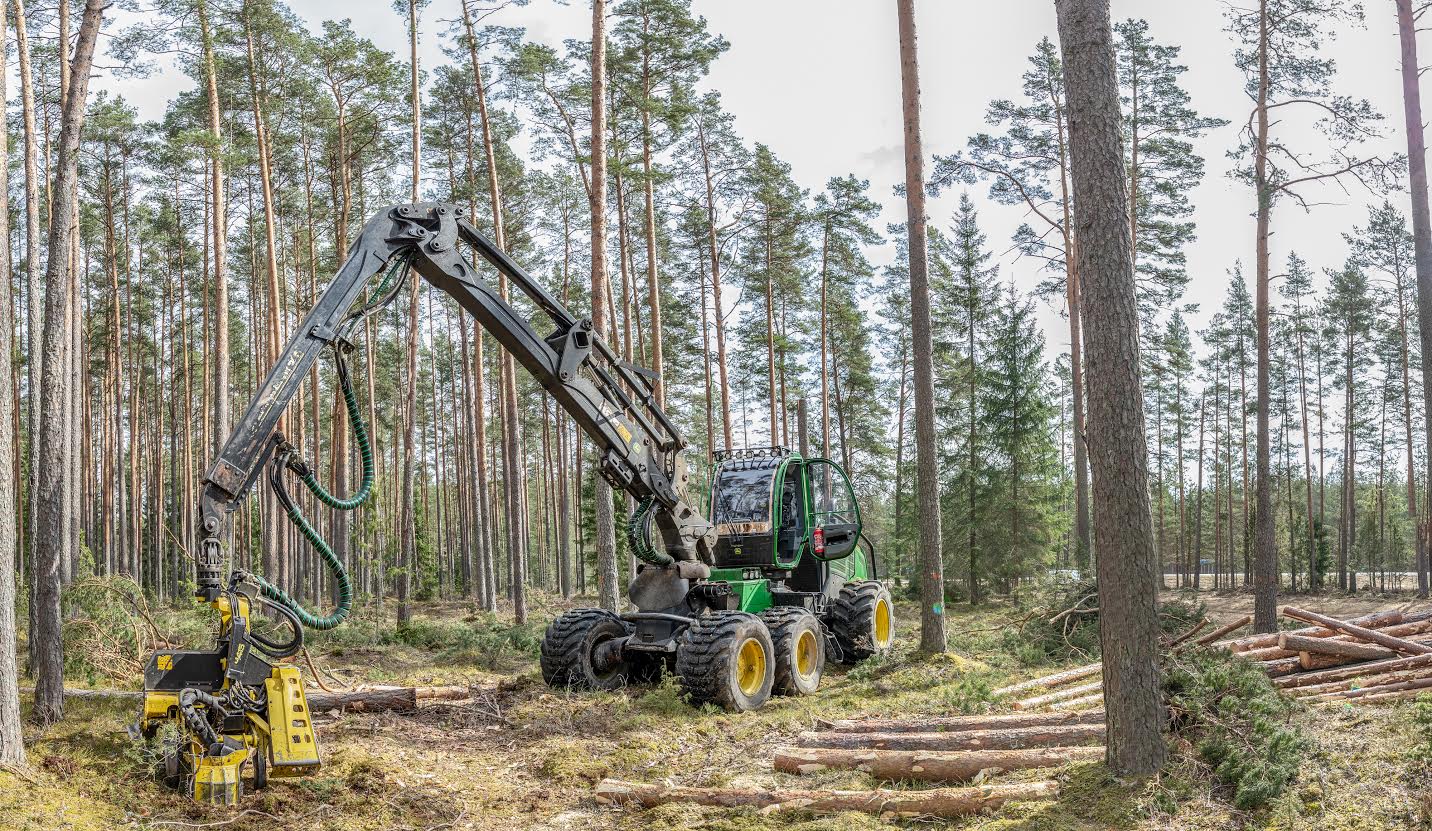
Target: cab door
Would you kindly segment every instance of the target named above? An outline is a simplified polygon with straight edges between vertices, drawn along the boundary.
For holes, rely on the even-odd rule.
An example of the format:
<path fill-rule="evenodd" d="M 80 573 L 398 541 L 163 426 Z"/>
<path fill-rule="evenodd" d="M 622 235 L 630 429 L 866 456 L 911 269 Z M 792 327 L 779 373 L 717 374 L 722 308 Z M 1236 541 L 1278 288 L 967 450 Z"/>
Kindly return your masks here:
<path fill-rule="evenodd" d="M 837 560 L 847 557 L 854 551 L 860 536 L 862 524 L 859 508 L 847 476 L 841 467 L 831 460 L 820 458 L 807 461 L 805 467 L 811 495 L 810 506 L 811 549 L 815 557 L 824 560 Z"/>

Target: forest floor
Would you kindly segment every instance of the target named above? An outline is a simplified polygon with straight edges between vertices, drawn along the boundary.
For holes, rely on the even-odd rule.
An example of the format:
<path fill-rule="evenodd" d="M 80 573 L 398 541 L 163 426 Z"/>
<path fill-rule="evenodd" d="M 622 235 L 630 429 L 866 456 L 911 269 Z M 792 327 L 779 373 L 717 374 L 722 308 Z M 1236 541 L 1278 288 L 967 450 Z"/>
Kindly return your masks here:
<path fill-rule="evenodd" d="M 71 699 L 63 723 L 41 734 L 29 731 L 31 770 L 0 773 L 0 828 L 29 829 L 362 829 L 501 829 L 661 831 L 696 828 L 711 831 L 817 831 L 930 826 L 918 821 L 892 823 L 875 817 L 669 806 L 646 811 L 600 807 L 590 794 L 602 777 L 696 785 L 803 786 L 864 789 L 880 784 L 861 772 L 835 772 L 799 778 L 771 772 L 772 751 L 821 718 L 954 713 L 990 709 L 988 691 L 1010 680 L 1046 673 L 1058 665 L 1021 666 L 1008 640 L 1020 615 L 1010 606 L 950 607 L 951 654 L 931 659 L 915 657 L 916 609 L 900 605 L 898 649 L 888 659 L 831 670 L 819 694 L 808 698 L 775 700 L 758 712 L 734 715 L 686 706 L 673 683 L 601 694 L 557 692 L 543 686 L 534 658 L 541 628 L 557 608 L 536 609 L 529 627 L 514 628 L 471 613 L 465 604 L 424 604 L 409 632 L 400 639 L 385 612 L 365 607 L 344 629 L 313 640 L 315 661 L 356 682 L 424 685 L 471 684 L 479 691 L 471 702 L 428 704 L 412 714 L 328 714 L 316 719 L 325 768 L 315 777 L 280 782 L 246 797 L 240 812 L 194 805 L 152 779 L 144 751 L 124 735 L 134 705 Z M 1054 778 L 1063 784 L 1059 802 L 1014 804 L 991 816 L 972 817 L 946 827 L 992 831 L 1275 828 L 1328 830 L 1432 828 L 1432 786 L 1407 755 L 1419 742 L 1409 705 L 1305 711 L 1299 714 L 1315 741 L 1297 782 L 1273 804 L 1254 813 L 1236 811 L 1189 747 L 1175 745 L 1174 762 L 1159 780 L 1139 787 L 1117 783 L 1095 762 L 999 776 L 999 783 Z M 1390 597 L 1348 599 L 1302 598 L 1301 603 L 1341 615 L 1405 603 Z M 1244 613 L 1252 604 L 1246 595 L 1201 594 L 1216 622 Z M 78 669 L 75 685 L 124 686 Z"/>

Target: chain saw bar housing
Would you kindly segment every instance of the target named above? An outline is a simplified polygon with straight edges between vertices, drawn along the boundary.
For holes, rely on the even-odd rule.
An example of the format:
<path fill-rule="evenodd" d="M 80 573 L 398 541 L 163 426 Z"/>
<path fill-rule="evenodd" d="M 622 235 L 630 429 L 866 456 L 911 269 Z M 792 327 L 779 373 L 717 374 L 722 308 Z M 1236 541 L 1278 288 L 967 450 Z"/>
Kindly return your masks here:
<path fill-rule="evenodd" d="M 578 318 L 466 219 L 463 207 L 445 203 L 419 203 L 394 206 L 374 214 L 354 241 L 333 282 L 316 301 L 243 414 L 202 481 L 200 538 L 196 565 L 197 595 L 211 601 L 224 591 L 222 541 L 227 538 L 229 515 L 237 509 L 284 438 L 277 433 L 278 422 L 323 348 L 351 349 L 347 336 L 354 323 L 400 294 L 395 287 L 372 306 L 350 313 L 371 277 L 402 263 L 454 298 L 531 374 L 597 445 L 600 473 L 614 487 L 653 504 L 653 521 L 663 545 L 643 547 L 648 562 L 662 567 L 676 562 L 710 564 L 717 540 L 714 528 L 689 500 L 684 439 L 654 398 L 655 374 L 622 360 L 597 336 L 590 319 Z M 545 337 L 476 270 L 474 253 L 510 281 L 555 328 Z"/>

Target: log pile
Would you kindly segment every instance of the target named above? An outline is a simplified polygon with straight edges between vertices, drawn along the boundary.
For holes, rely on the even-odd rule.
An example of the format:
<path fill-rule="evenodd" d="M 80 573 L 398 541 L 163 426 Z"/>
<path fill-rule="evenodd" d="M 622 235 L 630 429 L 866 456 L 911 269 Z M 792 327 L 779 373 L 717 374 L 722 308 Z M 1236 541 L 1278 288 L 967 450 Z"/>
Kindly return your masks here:
<path fill-rule="evenodd" d="M 1193 641 L 1192 637 L 1207 625 L 1205 621 L 1165 645 L 1177 652 L 1195 644 L 1233 653 L 1258 664 L 1286 694 L 1314 702 L 1374 703 L 1407 699 L 1432 690 L 1432 611 L 1387 610 L 1345 620 L 1289 605 L 1279 612 L 1286 619 L 1309 625 L 1297 629 L 1231 639 L 1225 638 L 1252 621 L 1245 616 Z M 1101 707 L 1101 664 L 1092 664 L 1009 685 L 993 692 L 997 698 L 1015 698 L 1011 705 L 1016 711 L 1049 710 L 1048 715 L 1066 717 L 1102 712 Z"/>

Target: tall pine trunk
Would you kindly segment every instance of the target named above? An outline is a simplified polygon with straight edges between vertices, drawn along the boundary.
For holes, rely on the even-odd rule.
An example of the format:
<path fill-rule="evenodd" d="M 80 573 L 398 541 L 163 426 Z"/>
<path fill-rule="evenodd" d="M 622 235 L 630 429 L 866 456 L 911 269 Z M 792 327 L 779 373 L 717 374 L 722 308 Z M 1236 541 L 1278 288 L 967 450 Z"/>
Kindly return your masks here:
<path fill-rule="evenodd" d="M 1417 306 L 1422 356 L 1432 355 L 1432 220 L 1429 216 L 1429 205 L 1425 139 L 1420 100 L 1420 69 L 1417 56 L 1416 29 L 1411 0 L 1396 0 L 1401 49 L 1401 68 L 1411 203 L 1417 289 Z M 1425 599 L 1429 592 L 1429 572 L 1428 553 L 1432 546 L 1432 519 L 1425 515 L 1417 534 L 1417 564 L 1418 596 Z M 1422 364 L 1425 434 L 1432 437 L 1432 360 L 1423 359 Z M 1428 454 L 1427 480 L 1432 484 L 1432 454 Z"/>
<path fill-rule="evenodd" d="M 944 587 L 936 447 L 933 351 L 926 222 L 924 162 L 921 126 L 919 73 L 914 0 L 897 0 L 897 7 L 901 66 L 909 270 L 911 302 L 917 473 L 917 513 L 920 530 L 921 651 L 928 653 L 945 652 L 947 644 L 944 608 Z"/>
<path fill-rule="evenodd" d="M 1069 114 L 1072 179 L 1075 196 L 1080 279 L 1087 300 L 1085 329 L 1090 417 L 1096 428 L 1089 438 L 1094 495 L 1094 532 L 1100 544 L 1097 564 L 1107 726 L 1107 764 L 1117 776 L 1149 776 L 1162 767 L 1167 751 L 1159 731 L 1166 717 L 1161 697 L 1158 661 L 1157 578 L 1147 481 L 1147 453 L 1138 344 L 1139 321 L 1135 292 L 1118 87 L 1107 0 L 1056 0 Z"/>
<path fill-rule="evenodd" d="M 591 100 L 591 166 L 589 198 L 591 231 L 591 297 L 594 332 L 599 339 L 605 337 L 607 323 L 602 300 L 607 295 L 606 230 L 605 202 L 606 190 L 606 134 L 607 130 L 606 91 L 606 0 L 592 0 Z M 599 606 L 615 612 L 619 604 L 613 496 L 610 485 L 597 474 L 594 485 Z"/>

